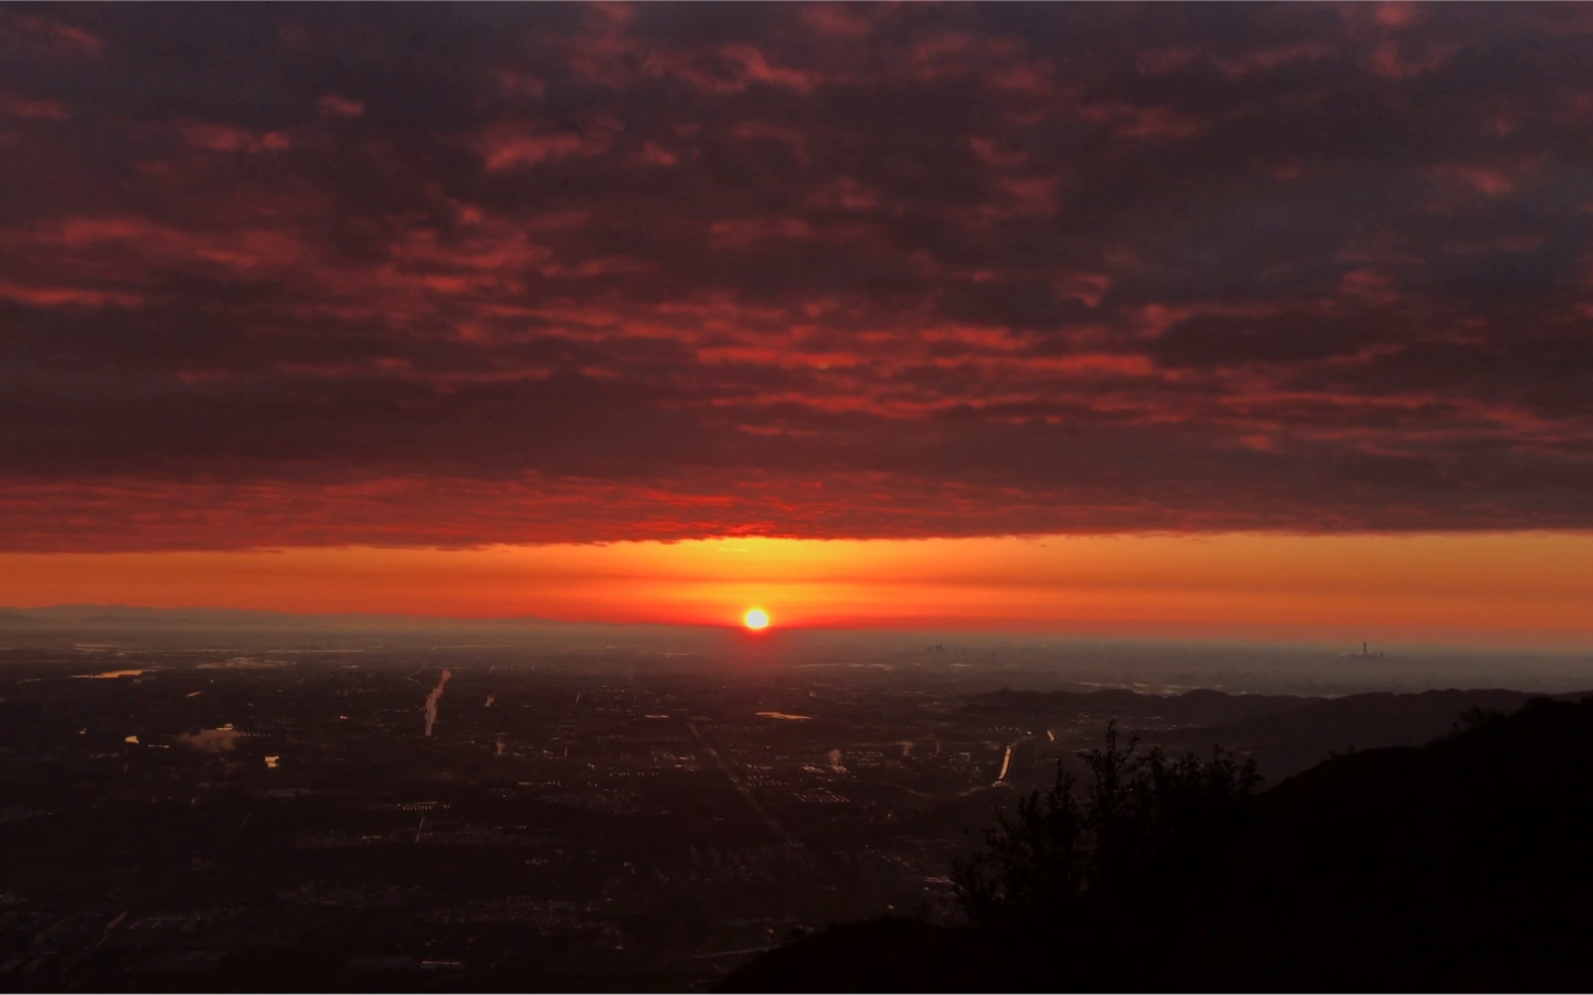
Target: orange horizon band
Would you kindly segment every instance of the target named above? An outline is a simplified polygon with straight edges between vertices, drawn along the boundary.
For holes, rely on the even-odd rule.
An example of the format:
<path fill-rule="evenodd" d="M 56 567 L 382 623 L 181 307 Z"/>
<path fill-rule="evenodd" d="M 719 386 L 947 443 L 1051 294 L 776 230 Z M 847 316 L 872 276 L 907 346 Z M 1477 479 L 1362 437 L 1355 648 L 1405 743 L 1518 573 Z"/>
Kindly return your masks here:
<path fill-rule="evenodd" d="M 242 552 L 0 554 L 0 603 L 22 608 L 74 603 L 250 608 L 313 614 L 356 612 L 463 618 L 537 616 L 556 620 L 734 626 L 755 606 L 778 618 L 778 628 L 939 628 L 987 631 L 1238 633 L 1401 631 L 1458 638 L 1493 632 L 1530 643 L 1593 644 L 1593 536 L 1576 533 L 1488 533 L 1467 535 L 1347 536 L 1229 535 L 891 540 L 732 539 L 450 550 L 338 547 Z"/>

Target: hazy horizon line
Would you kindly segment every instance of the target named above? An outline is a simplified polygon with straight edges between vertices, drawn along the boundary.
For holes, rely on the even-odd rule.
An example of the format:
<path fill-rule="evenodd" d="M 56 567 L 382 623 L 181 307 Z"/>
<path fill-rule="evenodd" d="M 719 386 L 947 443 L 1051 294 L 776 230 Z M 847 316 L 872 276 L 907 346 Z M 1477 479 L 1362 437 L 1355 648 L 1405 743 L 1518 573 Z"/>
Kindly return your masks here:
<path fill-rule="evenodd" d="M 1008 642 L 1014 648 L 1048 648 L 1047 643 L 1220 647 L 1334 651 L 1357 650 L 1370 643 L 1374 651 L 1463 653 L 1485 655 L 1504 653 L 1581 656 L 1593 653 L 1593 644 L 1568 642 L 1509 643 L 1480 640 L 1453 641 L 1392 636 L 1367 627 L 1367 638 L 1357 640 L 1303 632 L 1291 637 L 1282 633 L 1167 634 L 1010 628 L 932 627 L 917 625 L 781 625 L 753 634 L 740 625 L 693 622 L 569 620 L 531 614 L 470 616 L 388 612 L 301 612 L 196 604 L 171 607 L 120 603 L 79 602 L 42 605 L 0 605 L 0 612 L 28 617 L 29 613 L 119 611 L 172 615 L 188 612 L 270 617 L 288 622 L 390 622 L 424 629 L 429 623 L 438 628 L 537 625 L 567 630 L 583 628 L 650 629 L 682 633 L 715 634 L 765 641 L 791 636 L 907 637 L 968 640 L 975 643 Z M 71 626 L 73 619 L 34 618 L 41 623 Z M 1196 628 L 1189 622 L 1167 622 L 1167 627 Z M 1278 625 L 1276 629 L 1307 629 L 1311 627 Z M 1219 622 L 1211 627 L 1233 628 Z"/>

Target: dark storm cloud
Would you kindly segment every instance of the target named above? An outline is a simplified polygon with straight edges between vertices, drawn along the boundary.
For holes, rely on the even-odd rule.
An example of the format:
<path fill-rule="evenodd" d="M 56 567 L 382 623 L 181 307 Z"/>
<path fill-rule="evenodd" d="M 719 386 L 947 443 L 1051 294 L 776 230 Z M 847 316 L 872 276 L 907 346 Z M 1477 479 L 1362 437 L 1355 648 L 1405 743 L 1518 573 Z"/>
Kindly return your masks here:
<path fill-rule="evenodd" d="M 462 543 L 762 534 L 861 537 L 1138 529 L 1388 530 L 1593 527 L 1593 169 L 1593 86 L 1582 67 L 1593 28 L 1589 5 L 402 5 L 281 5 L 31 6 L 1 9 L 0 366 L 0 523 L 11 549 L 201 548 L 302 543 Z"/>

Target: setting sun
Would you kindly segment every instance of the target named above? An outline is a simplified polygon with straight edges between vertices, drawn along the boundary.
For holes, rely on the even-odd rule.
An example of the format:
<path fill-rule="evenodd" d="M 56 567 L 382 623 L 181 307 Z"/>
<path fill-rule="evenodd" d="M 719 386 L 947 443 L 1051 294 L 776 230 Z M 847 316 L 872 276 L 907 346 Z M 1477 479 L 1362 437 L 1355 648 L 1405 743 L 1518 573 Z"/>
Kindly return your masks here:
<path fill-rule="evenodd" d="M 743 623 L 750 630 L 761 630 L 766 628 L 770 621 L 768 614 L 760 608 L 751 608 L 744 614 Z"/>

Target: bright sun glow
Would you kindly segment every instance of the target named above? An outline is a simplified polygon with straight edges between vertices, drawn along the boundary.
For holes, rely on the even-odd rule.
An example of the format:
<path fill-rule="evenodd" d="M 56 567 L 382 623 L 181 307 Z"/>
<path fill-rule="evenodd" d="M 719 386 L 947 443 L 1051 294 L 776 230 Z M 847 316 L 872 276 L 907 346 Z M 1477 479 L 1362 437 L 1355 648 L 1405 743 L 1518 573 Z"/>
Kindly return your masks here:
<path fill-rule="evenodd" d="M 745 614 L 743 618 L 744 625 L 750 630 L 761 630 L 767 627 L 770 621 L 768 614 L 760 608 L 750 608 Z"/>

